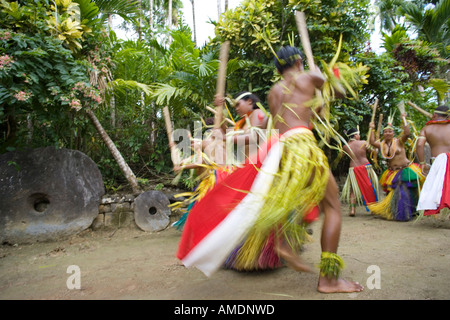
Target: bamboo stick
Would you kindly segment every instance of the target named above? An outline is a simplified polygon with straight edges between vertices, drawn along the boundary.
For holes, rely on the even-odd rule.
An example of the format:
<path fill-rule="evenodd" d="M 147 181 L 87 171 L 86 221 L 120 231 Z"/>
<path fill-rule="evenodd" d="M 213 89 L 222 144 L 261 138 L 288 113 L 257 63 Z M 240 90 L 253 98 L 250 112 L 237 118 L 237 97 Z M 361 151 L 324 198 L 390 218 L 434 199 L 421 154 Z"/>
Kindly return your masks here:
<path fill-rule="evenodd" d="M 310 71 L 318 71 L 315 64 L 310 42 L 307 28 L 306 19 L 304 12 L 297 11 L 295 16 L 298 29 L 299 29 L 300 38 L 302 43 L 303 49 L 306 56 Z M 322 98 L 322 94 L 321 90 L 316 88 L 315 91 L 316 96 L 321 99 Z M 322 105 L 318 110 L 322 110 L 318 113 L 321 114 L 323 111 Z"/>
<path fill-rule="evenodd" d="M 402 114 L 405 114 L 405 108 L 404 103 L 402 100 L 397 106 L 401 114 L 402 121 L 403 119 L 404 126 L 407 126 L 408 124 L 406 119 Z"/>
<path fill-rule="evenodd" d="M 378 104 L 378 98 L 376 98 L 375 101 L 374 105 L 372 107 L 373 111 L 372 112 L 371 122 L 374 122 L 377 108 Z M 369 130 L 369 132 L 367 138 L 368 143 L 370 143 L 370 138 L 372 130 Z"/>
<path fill-rule="evenodd" d="M 225 41 L 221 46 L 220 50 L 219 59 L 219 67 L 218 74 L 216 91 L 216 95 L 224 97 L 225 93 L 225 84 L 227 64 L 228 60 L 229 46 L 229 41 Z M 216 107 L 215 119 L 214 124 L 214 128 L 217 129 L 220 127 L 222 121 L 223 111 L 223 105 Z"/>
<path fill-rule="evenodd" d="M 163 109 L 164 116 L 166 129 L 168 137 L 170 150 L 171 152 L 171 158 L 174 165 L 179 165 L 180 163 L 179 159 L 177 156 L 176 147 L 174 143 L 173 136 L 173 131 L 169 110 L 167 106 L 166 105 Z"/>
<path fill-rule="evenodd" d="M 380 137 L 382 122 L 383 118 L 383 114 L 381 113 L 379 116 L 378 126 L 375 138 L 378 140 Z"/>
<path fill-rule="evenodd" d="M 410 101 L 409 101 L 406 103 L 424 115 L 431 119 L 432 118 L 432 114 L 426 111 Z"/>
<path fill-rule="evenodd" d="M 306 55 L 308 64 L 311 71 L 316 69 L 313 56 L 311 47 L 307 28 L 305 15 L 304 12 L 297 11 L 296 14 L 296 19 L 298 30 L 299 28 L 300 37 L 305 55 Z"/>

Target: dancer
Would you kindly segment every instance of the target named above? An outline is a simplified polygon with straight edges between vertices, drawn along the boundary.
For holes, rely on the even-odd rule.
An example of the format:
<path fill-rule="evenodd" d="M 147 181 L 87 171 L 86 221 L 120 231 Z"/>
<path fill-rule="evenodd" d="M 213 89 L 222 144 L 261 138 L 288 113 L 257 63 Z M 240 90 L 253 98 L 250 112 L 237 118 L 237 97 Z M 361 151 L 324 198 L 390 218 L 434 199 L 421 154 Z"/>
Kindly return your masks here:
<path fill-rule="evenodd" d="M 350 209 L 349 215 L 353 217 L 355 216 L 356 205 L 364 205 L 367 211 L 370 212 L 367 206 L 378 201 L 380 190 L 378 178 L 367 157 L 367 142 L 360 139 L 360 133 L 358 129 L 352 128 L 346 133 L 349 138 L 348 144 L 344 145 L 343 149 L 350 157 L 350 162 L 348 175 L 341 194 L 341 200 L 347 203 L 349 203 Z"/>
<path fill-rule="evenodd" d="M 227 160 L 227 164 L 239 165 L 243 163 L 250 155 L 257 152 L 258 144 L 266 140 L 265 132 L 259 129 L 266 129 L 268 118 L 262 108 L 259 97 L 254 93 L 243 91 L 234 96 L 234 107 L 240 119 L 235 124 L 232 128 L 224 128 L 223 125 L 220 132 L 217 136 L 222 135 L 222 140 L 226 142 Z M 221 95 L 215 95 L 215 106 L 223 105 L 225 100 Z M 234 152 L 236 148 L 236 153 Z"/>
<path fill-rule="evenodd" d="M 407 158 L 405 147 L 405 143 L 410 135 L 409 124 L 404 125 L 402 134 L 397 139 L 394 135 L 394 128 L 392 124 L 392 117 L 389 117 L 387 125 L 383 129 L 383 141 L 375 141 L 374 134 L 370 135 L 370 144 L 380 150 L 382 157 L 387 160 L 388 167 L 382 174 L 380 178 L 380 184 L 387 196 L 382 201 L 368 206 L 371 212 L 389 220 L 403 221 L 407 221 L 411 220 L 415 212 L 418 198 L 418 189 L 423 184 L 424 178 L 418 164 L 411 161 Z M 375 125 L 373 121 L 369 124 L 370 130 L 375 130 Z M 405 124 L 406 115 L 402 112 L 401 117 Z"/>
<path fill-rule="evenodd" d="M 306 232 L 303 219 L 319 205 L 325 214 L 321 240 L 322 250 L 318 290 L 325 293 L 362 291 L 363 287 L 357 283 L 344 280 L 339 276 L 344 263 L 337 253 L 341 224 L 340 205 L 337 185 L 330 171 L 326 157 L 318 146 L 313 134 L 308 127 L 313 111 L 304 105 L 314 97 L 315 92 L 324 82 L 322 74 L 314 72 L 304 73 L 300 52 L 293 47 L 284 47 L 277 53 L 276 66 L 284 79 L 274 85 L 269 94 L 269 107 L 274 120 L 274 127 L 279 130 L 280 135 L 273 137 L 256 157 L 250 157 L 243 168 L 239 168 L 217 185 L 194 207 L 189 216 L 181 239 L 177 255 L 186 266 L 195 266 L 209 276 L 220 267 L 240 243 L 240 249 L 234 252 L 235 263 L 241 265 L 244 270 L 257 268 L 261 264 L 271 264 L 264 260 L 266 252 L 276 250 L 280 258 L 284 260 L 296 270 L 309 270 L 308 266 L 302 262 L 294 252 L 305 240 Z"/>
<path fill-rule="evenodd" d="M 428 121 L 425 126 L 420 132 L 417 144 L 417 155 L 423 172 L 428 165 L 425 161 L 425 154 L 424 150 L 426 141 L 430 145 L 431 151 L 431 156 L 432 164 L 422 188 L 417 206 L 417 210 L 422 214 L 426 216 L 440 213 L 442 209 L 450 207 L 450 129 L 449 108 L 443 104 L 435 109 L 431 121 Z"/>
<path fill-rule="evenodd" d="M 195 163 L 184 162 L 182 166 L 174 166 L 175 172 L 185 169 L 195 169 L 199 183 L 192 192 L 181 194 L 188 197 L 186 201 L 173 203 L 171 207 L 181 210 L 182 207 L 187 207 L 181 218 L 171 225 L 179 230 L 182 230 L 188 215 L 194 205 L 200 200 L 219 182 L 231 173 L 239 163 L 235 161 L 233 153 L 234 145 L 229 145 L 225 149 L 226 136 L 224 126 L 216 132 L 213 132 L 205 139 L 201 141 L 192 141 L 192 148 L 197 156 Z M 238 144 L 244 148 L 243 160 L 250 155 L 250 151 L 255 150 L 259 141 L 259 135 L 252 132 L 253 128 L 265 129 L 267 122 L 267 118 L 263 111 L 258 107 L 260 100 L 257 95 L 249 92 L 239 92 L 234 99 L 234 106 L 238 115 L 241 119 L 234 124 L 231 142 Z M 224 98 L 218 94 L 215 97 L 214 104 L 216 107 L 224 104 Z M 206 124 L 212 125 L 214 118 L 208 118 Z M 215 155 L 222 159 L 214 159 L 214 155 Z M 220 157 L 224 155 L 228 156 L 224 159 Z M 255 144 L 255 148 L 248 147 Z M 224 150 L 221 152 L 214 152 L 218 150 Z M 227 149 L 232 149 L 229 153 Z"/>

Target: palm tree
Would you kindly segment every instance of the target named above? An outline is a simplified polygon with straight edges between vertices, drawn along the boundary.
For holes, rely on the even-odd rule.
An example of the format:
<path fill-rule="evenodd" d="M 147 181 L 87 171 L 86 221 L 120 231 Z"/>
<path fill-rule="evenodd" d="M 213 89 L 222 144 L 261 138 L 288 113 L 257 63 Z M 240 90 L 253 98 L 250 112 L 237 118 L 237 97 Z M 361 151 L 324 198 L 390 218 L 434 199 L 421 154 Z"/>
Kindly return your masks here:
<path fill-rule="evenodd" d="M 204 108 L 213 101 L 216 90 L 217 77 L 219 65 L 217 48 L 206 47 L 201 50 L 197 49 L 189 36 L 181 30 L 176 30 L 171 33 L 174 40 L 169 49 L 160 48 L 162 56 L 160 69 L 161 76 L 159 81 L 152 84 L 152 96 L 158 106 L 171 106 L 171 114 L 181 115 L 179 118 L 187 118 L 191 119 L 200 115 L 208 117 L 212 115 Z M 249 65 L 249 62 L 241 61 L 234 59 L 229 59 L 227 67 L 227 74 L 229 75 L 239 69 Z"/>
<path fill-rule="evenodd" d="M 440 0 L 435 6 L 422 8 L 422 7 L 412 2 L 405 3 L 400 7 L 399 12 L 403 14 L 406 20 L 415 30 L 418 34 L 418 37 L 432 44 L 438 48 L 444 58 L 448 58 L 448 52 L 447 48 L 450 44 L 450 0 Z"/>
<path fill-rule="evenodd" d="M 193 25 L 194 41 L 194 42 L 197 46 L 196 28 L 195 13 L 195 2 L 194 0 L 190 0 L 192 5 L 192 9 Z"/>
<path fill-rule="evenodd" d="M 221 0 L 217 0 L 217 6 L 218 14 L 218 18 L 220 18 L 221 12 L 222 14 L 221 7 Z"/>
<path fill-rule="evenodd" d="M 139 194 L 141 191 L 137 181 L 136 177 L 124 159 L 120 152 L 117 148 L 112 140 L 106 132 L 103 127 L 94 113 L 91 109 L 87 108 L 86 112 L 94 125 L 94 126 L 100 135 L 113 156 L 128 182 L 129 182 L 132 188 L 134 194 Z"/>
<path fill-rule="evenodd" d="M 397 13 L 398 8 L 403 4 L 403 0 L 375 0 L 375 5 L 378 9 L 377 15 L 380 19 L 380 24 L 381 30 L 383 30 L 391 32 L 398 23 L 400 17 Z"/>
<path fill-rule="evenodd" d="M 113 14 L 117 14 L 127 21 L 129 13 L 136 13 L 139 9 L 136 1 L 118 0 L 107 1 L 105 0 L 98 0 L 94 3 L 89 0 L 78 0 L 75 2 L 79 3 L 80 11 L 80 19 L 86 21 L 86 26 L 98 24 L 97 18 L 100 17 L 100 23 L 104 23 Z M 125 177 L 132 187 L 133 193 L 138 194 L 140 190 L 136 177 L 111 139 L 92 110 L 87 108 L 86 113 L 113 156 Z M 99 78 L 97 73 L 93 72 L 90 77 L 91 84 L 96 85 L 106 97 L 107 91 L 114 87 L 114 83 L 119 83 L 117 80 L 113 83 L 112 79 Z"/>

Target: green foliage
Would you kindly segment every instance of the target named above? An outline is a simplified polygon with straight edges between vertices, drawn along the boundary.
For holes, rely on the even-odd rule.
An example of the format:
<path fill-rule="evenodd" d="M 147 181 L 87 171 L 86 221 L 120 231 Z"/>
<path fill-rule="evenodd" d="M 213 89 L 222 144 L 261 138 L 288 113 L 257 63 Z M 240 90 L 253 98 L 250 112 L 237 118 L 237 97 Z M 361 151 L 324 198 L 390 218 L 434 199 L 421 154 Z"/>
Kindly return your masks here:
<path fill-rule="evenodd" d="M 404 25 L 393 24 L 391 34 L 384 34 L 384 47 L 399 63 L 409 75 L 409 80 L 419 92 L 424 88 L 423 94 L 415 96 L 417 103 L 423 101 L 431 107 L 437 103 L 448 103 L 448 91 L 444 92 L 448 86 L 448 58 L 450 19 L 450 0 L 445 0 L 435 1 L 430 6 L 428 2 L 395 2 L 397 9 L 395 15 L 399 17 L 403 17 Z M 389 3 L 390 0 L 377 1 L 381 9 L 383 4 Z M 415 32 L 416 39 L 410 40 L 411 30 Z M 399 19 L 393 19 L 394 23 Z M 434 96 L 429 94 L 434 92 Z"/>
<path fill-rule="evenodd" d="M 76 113 L 84 106 L 94 107 L 101 102 L 98 88 L 90 86 L 88 70 L 96 67 L 85 60 L 76 59 L 71 50 L 70 41 L 55 35 L 50 22 L 55 17 L 47 14 L 52 8 L 41 3 L 36 6 L 33 1 L 24 1 L 23 5 L 3 1 L 1 14 L 2 20 L 0 27 L 0 57 L 9 61 L 0 70 L 0 117 L 2 129 L 9 128 L 2 135 L 3 141 L 0 151 L 11 150 L 11 148 L 32 147 L 51 145 L 74 147 L 83 143 L 80 133 L 86 131 L 87 120 L 83 117 L 77 117 Z M 77 5 L 68 0 L 57 15 L 65 22 L 78 12 Z"/>
<path fill-rule="evenodd" d="M 433 44 L 439 50 L 442 55 L 442 57 L 448 59 L 448 47 L 450 44 L 450 0 L 440 0 L 435 3 L 435 6 L 425 6 L 426 2 L 422 4 L 421 2 L 404 2 L 399 9 L 399 13 L 403 15 L 405 19 L 418 34 L 419 38 Z"/>
<path fill-rule="evenodd" d="M 169 49 L 163 52 L 161 63 L 158 67 L 158 73 L 161 75 L 159 81 L 152 84 L 153 93 L 152 97 L 157 105 L 162 106 L 167 105 L 171 107 L 172 112 L 178 116 L 185 117 L 185 116 L 194 117 L 204 116 L 209 117 L 213 115 L 204 108 L 213 101 L 216 90 L 217 75 L 219 66 L 218 55 L 218 48 L 214 47 L 206 47 L 201 50 L 194 47 L 194 43 L 189 38 L 190 34 L 186 33 L 182 30 L 176 30 L 172 32 L 173 41 Z M 248 65 L 247 63 L 238 59 L 232 58 L 228 60 L 227 75 L 229 76 L 238 70 Z"/>
<path fill-rule="evenodd" d="M 428 81 L 436 71 L 439 65 L 446 64 L 439 56 L 439 53 L 425 42 L 418 40 L 408 40 L 402 39 L 395 47 L 392 51 L 393 57 L 404 67 L 405 71 L 409 74 L 411 81 L 415 82 L 419 81 L 420 82 Z"/>
<path fill-rule="evenodd" d="M 169 105 L 174 127 L 191 129 L 194 120 L 213 116 L 204 107 L 212 103 L 216 89 L 219 46 L 225 40 L 231 40 L 230 55 L 227 68 L 226 90 L 229 95 L 246 89 L 256 93 L 264 104 L 270 88 L 279 77 L 272 62 L 274 52 L 284 45 L 291 44 L 301 47 L 295 16 L 296 10 L 305 12 L 314 59 L 329 79 L 330 94 L 338 84 L 345 87 L 348 94 L 345 99 L 334 99 L 330 106 L 332 122 L 338 132 L 359 125 L 364 137 L 372 112 L 369 106 L 378 98 L 381 113 L 386 115 L 397 110 L 398 103 L 410 100 L 429 112 L 440 102 L 448 98 L 448 0 L 437 1 L 435 7 L 390 0 L 376 1 L 388 9 L 385 17 L 392 25 L 384 36 L 385 53 L 377 55 L 367 49 L 371 22 L 368 0 L 244 0 L 236 9 L 225 12 L 215 24 L 215 39 L 199 49 L 193 42 L 189 28 L 181 20 L 170 34 L 165 25 L 167 1 L 155 1 L 154 26 L 150 27 L 146 15 L 148 2 L 123 0 L 25 0 L 16 2 L 0 0 L 0 153 L 17 148 L 55 145 L 77 149 L 86 153 L 98 164 L 108 189 L 119 190 L 126 182 L 117 164 L 83 112 L 84 108 L 95 108 L 96 115 L 142 184 L 151 178 L 172 171 L 172 165 L 167 145 L 167 136 L 161 111 L 163 106 Z M 104 29 L 106 20 L 114 13 L 133 24 L 141 37 L 137 42 L 118 39 L 113 31 Z M 427 120 L 423 116 L 407 108 L 409 117 L 419 128 Z M 338 67 L 342 79 L 338 82 L 334 76 L 334 67 Z M 411 30 L 417 31 L 418 39 L 412 41 L 408 36 Z M 397 26 L 400 17 L 406 18 L 404 26 Z M 174 7 L 179 8 L 182 4 L 176 0 Z M 341 34 L 343 42 L 339 45 Z"/>
<path fill-rule="evenodd" d="M 229 90 L 236 87 L 235 92 L 243 90 L 250 90 L 258 95 L 264 103 L 267 94 L 270 88 L 278 78 L 272 60 L 276 51 L 283 45 L 292 44 L 301 47 L 297 25 L 295 19 L 295 11 L 303 11 L 306 15 L 312 50 L 316 61 L 322 60 L 328 62 L 333 59 L 341 34 L 344 40 L 338 61 L 347 63 L 352 55 L 363 48 L 369 37 L 367 1 L 317 0 L 313 1 L 305 0 L 275 1 L 247 0 L 234 10 L 230 10 L 224 13 L 216 24 L 216 37 L 213 41 L 212 45 L 218 45 L 225 40 L 231 40 L 230 55 L 252 63 L 229 78 L 230 86 Z"/>
<path fill-rule="evenodd" d="M 35 122 L 36 130 L 42 131 L 44 137 L 54 137 L 46 141 L 50 144 L 57 144 L 60 139 L 61 130 L 74 130 L 68 121 L 73 117 L 73 109 L 79 108 L 84 100 L 90 103 L 95 103 L 91 98 L 90 92 L 85 94 L 84 88 L 90 88 L 86 71 L 86 67 L 74 59 L 69 50 L 65 49 L 60 40 L 43 34 L 29 35 L 0 29 L 0 34 L 11 36 L 6 40 L 0 40 L 1 46 L 1 57 L 11 57 L 12 61 L 7 67 L 0 70 L 0 110 L 4 112 L 3 123 L 8 118 L 15 118 L 15 122 L 24 122 L 27 117 L 31 117 Z M 18 130 L 24 130 L 23 134 L 18 134 L 16 138 L 25 137 L 26 127 L 20 126 Z M 19 145 L 24 144 L 24 140 L 15 142 Z"/>

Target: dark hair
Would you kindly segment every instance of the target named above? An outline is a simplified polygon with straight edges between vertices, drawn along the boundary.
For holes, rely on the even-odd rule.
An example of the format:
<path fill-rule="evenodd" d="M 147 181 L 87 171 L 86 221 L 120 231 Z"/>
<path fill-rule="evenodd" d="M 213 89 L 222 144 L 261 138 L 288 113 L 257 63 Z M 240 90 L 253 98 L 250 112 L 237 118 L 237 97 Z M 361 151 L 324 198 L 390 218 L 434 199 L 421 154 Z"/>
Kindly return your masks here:
<path fill-rule="evenodd" d="M 253 109 L 257 109 L 259 108 L 257 104 L 258 103 L 261 101 L 257 95 L 250 92 L 247 92 L 249 94 L 244 94 L 246 93 L 246 91 L 241 91 L 241 92 L 235 95 L 233 99 L 237 99 L 239 96 L 243 95 L 240 99 L 238 100 L 243 100 L 245 101 L 252 100 L 252 103 Z"/>
<path fill-rule="evenodd" d="M 352 128 L 348 130 L 347 129 L 346 134 L 349 139 L 353 137 L 358 131 L 356 128 Z"/>
<path fill-rule="evenodd" d="M 209 117 L 205 119 L 205 124 L 208 126 L 210 126 L 214 124 L 214 117 Z"/>
<path fill-rule="evenodd" d="M 449 108 L 445 105 L 439 105 L 434 111 L 438 116 L 443 117 L 448 117 L 449 113 Z"/>
<path fill-rule="evenodd" d="M 293 66 L 296 62 L 296 61 L 301 60 L 302 62 L 302 54 L 300 50 L 294 47 L 289 46 L 285 46 L 280 49 L 276 54 L 274 58 L 274 62 L 277 69 L 280 73 L 282 73 L 287 69 L 288 69 Z"/>

